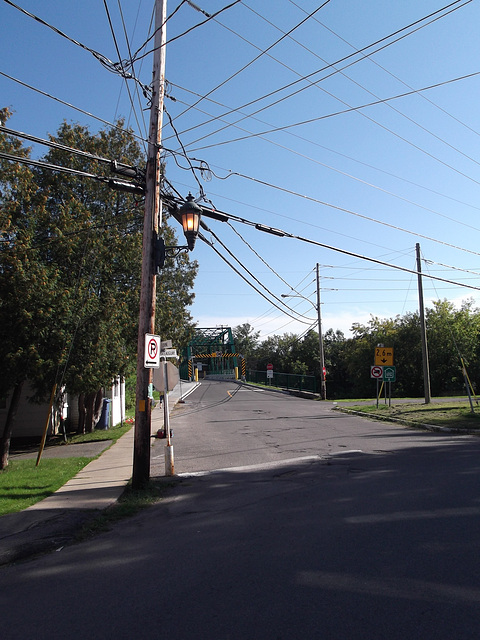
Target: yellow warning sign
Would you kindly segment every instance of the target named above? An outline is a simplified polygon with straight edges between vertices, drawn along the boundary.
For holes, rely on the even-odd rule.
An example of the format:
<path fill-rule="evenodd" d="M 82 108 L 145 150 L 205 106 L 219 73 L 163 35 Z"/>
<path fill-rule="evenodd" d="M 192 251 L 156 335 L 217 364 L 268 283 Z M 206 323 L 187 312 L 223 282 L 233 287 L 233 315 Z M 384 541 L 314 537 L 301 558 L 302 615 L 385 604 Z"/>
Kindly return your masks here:
<path fill-rule="evenodd" d="M 394 359 L 393 358 L 394 351 L 393 347 L 375 347 L 375 359 L 374 364 L 378 366 L 393 366 Z"/>

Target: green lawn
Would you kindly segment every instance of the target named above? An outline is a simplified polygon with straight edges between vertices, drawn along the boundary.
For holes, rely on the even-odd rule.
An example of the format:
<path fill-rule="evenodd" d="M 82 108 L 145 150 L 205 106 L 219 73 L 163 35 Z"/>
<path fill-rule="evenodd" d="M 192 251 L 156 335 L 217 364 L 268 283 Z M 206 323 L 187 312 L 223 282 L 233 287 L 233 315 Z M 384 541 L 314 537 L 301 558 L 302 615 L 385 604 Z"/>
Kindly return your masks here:
<path fill-rule="evenodd" d="M 36 455 L 35 458 L 26 460 L 10 460 L 6 469 L 0 472 L 0 516 L 22 510 L 52 494 L 74 476 L 94 458 L 88 457 L 52 458 L 42 458 L 38 468 L 36 464 Z M 122 426 L 118 425 L 107 430 L 96 430 L 92 433 L 81 435 L 72 435 L 68 437 L 68 444 L 75 444 L 107 440 L 115 442 L 132 427 L 132 422 L 127 422 Z M 59 437 L 49 441 L 48 446 L 65 446 L 63 438 Z M 37 446 L 34 452 L 39 452 Z"/>
<path fill-rule="evenodd" d="M 480 430 L 480 406 L 474 403 L 474 412 L 472 412 L 468 401 L 440 402 L 434 400 L 430 404 L 404 403 L 395 404 L 394 400 L 391 407 L 384 404 L 361 405 L 349 404 L 347 411 L 354 411 L 385 419 L 393 419 L 412 425 L 427 425 L 462 430 Z"/>
<path fill-rule="evenodd" d="M 91 461 L 91 458 L 81 457 L 74 458 L 54 459 L 43 459 L 40 465 L 36 467 L 36 459 L 20 460 L 11 461 L 6 469 L 0 472 L 0 515 L 20 511 L 49 496 L 62 486 L 87 464 Z"/>

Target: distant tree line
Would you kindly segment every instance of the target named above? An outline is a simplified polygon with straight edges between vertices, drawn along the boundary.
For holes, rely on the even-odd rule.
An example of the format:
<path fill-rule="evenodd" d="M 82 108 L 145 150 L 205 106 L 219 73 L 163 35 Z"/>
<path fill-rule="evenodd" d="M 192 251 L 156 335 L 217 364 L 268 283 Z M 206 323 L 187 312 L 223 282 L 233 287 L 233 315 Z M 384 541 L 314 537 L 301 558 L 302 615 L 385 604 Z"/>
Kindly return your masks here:
<path fill-rule="evenodd" d="M 328 399 L 374 397 L 376 392 L 376 382 L 370 378 L 370 368 L 374 363 L 375 347 L 379 344 L 394 348 L 394 364 L 396 368 L 396 381 L 392 384 L 393 394 L 398 397 L 422 397 L 424 392 L 420 323 L 419 313 L 408 313 L 391 319 L 381 319 L 372 316 L 367 324 L 353 323 L 352 328 L 352 337 L 346 338 L 342 332 L 329 329 L 323 334 L 326 373 L 327 395 Z M 426 312 L 426 318 L 431 390 L 433 396 L 453 395 L 466 393 L 462 365 L 462 360 L 465 365 L 474 390 L 480 381 L 480 310 L 475 308 L 472 300 L 464 301 L 459 309 L 447 300 L 437 300 Z M 320 389 L 320 366 L 318 332 L 311 331 L 302 339 L 293 334 L 274 335 L 263 341 L 259 340 L 259 332 L 255 332 L 248 323 L 234 328 L 235 348 L 246 357 L 247 369 L 265 371 L 267 363 L 272 363 L 276 372 L 315 375 Z"/>

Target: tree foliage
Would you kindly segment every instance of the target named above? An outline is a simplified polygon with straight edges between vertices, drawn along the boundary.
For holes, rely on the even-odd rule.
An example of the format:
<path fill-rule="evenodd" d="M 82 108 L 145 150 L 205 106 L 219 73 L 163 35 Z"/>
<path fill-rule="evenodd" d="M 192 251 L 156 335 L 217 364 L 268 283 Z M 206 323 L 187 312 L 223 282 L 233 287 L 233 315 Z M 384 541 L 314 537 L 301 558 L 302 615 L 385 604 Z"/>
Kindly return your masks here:
<path fill-rule="evenodd" d="M 27 378 L 33 385 L 38 399 L 48 396 L 54 383 L 64 386 L 69 392 L 88 398 L 92 407 L 100 388 L 109 385 L 116 375 L 125 375 L 136 361 L 143 215 L 143 199 L 110 188 L 106 181 L 42 168 L 29 169 L 26 165 L 0 159 L 0 323 L 1 329 L 0 354 L 3 366 L 0 372 L 0 394 L 4 396 Z M 63 122 L 51 141 L 87 152 L 88 156 L 52 147 L 42 160 L 55 165 L 111 179 L 110 167 L 102 158 L 113 160 L 142 169 L 145 164 L 143 150 L 121 120 L 116 125 L 93 134 L 84 126 Z M 183 253 L 177 260 L 168 261 L 161 277 L 157 278 L 157 330 L 160 335 L 170 338 L 180 347 L 188 341 L 193 325 L 188 309 L 193 299 L 192 288 L 198 266 Z M 0 134 L 0 150 L 11 155 L 28 156 L 30 152 L 14 137 Z M 174 229 L 165 221 L 161 229 L 168 246 L 177 244 Z M 0 115 L 4 122 L 11 115 L 4 108 Z M 86 428 L 93 428 L 92 421 Z"/>
<path fill-rule="evenodd" d="M 396 396 L 421 397 L 424 393 L 423 367 L 419 313 L 409 313 L 388 320 L 372 316 L 366 324 L 354 323 L 352 327 L 352 337 L 346 339 L 342 332 L 329 329 L 323 334 L 323 342 L 326 370 L 327 397 L 331 399 L 343 397 L 373 397 L 376 392 L 376 384 L 370 377 L 370 368 L 374 363 L 375 348 L 380 344 L 394 348 L 394 363 L 396 367 L 396 381 L 393 385 L 393 392 Z M 462 361 L 467 367 L 469 377 L 475 389 L 480 381 L 480 310 L 475 308 L 472 300 L 466 300 L 458 309 L 448 300 L 437 300 L 426 312 L 426 318 L 431 390 L 432 395 L 441 395 L 465 393 Z M 259 343 L 250 355 L 250 360 L 255 361 L 257 370 L 265 370 L 268 362 L 274 364 L 275 371 L 286 373 L 315 375 L 320 385 L 320 366 L 318 332 L 311 331 L 302 339 L 290 333 L 280 336 L 271 336 Z"/>

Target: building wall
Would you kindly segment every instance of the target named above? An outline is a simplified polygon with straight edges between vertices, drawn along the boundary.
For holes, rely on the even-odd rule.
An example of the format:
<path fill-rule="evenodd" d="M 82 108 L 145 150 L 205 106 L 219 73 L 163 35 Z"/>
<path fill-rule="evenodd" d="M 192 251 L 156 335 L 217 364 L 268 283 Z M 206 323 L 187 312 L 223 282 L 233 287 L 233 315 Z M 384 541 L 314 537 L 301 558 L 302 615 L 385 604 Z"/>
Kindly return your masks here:
<path fill-rule="evenodd" d="M 12 438 L 33 437 L 42 437 L 48 415 L 49 403 L 47 402 L 39 404 L 29 402 L 29 398 L 34 394 L 30 384 L 27 381 L 23 386 L 19 407 L 16 416 Z M 6 402 L 1 404 L 0 409 L 0 434 L 3 434 L 4 429 L 11 397 L 11 393 L 6 397 Z M 49 427 L 48 434 L 51 434 L 51 427 Z"/>
<path fill-rule="evenodd" d="M 27 381 L 23 386 L 19 408 L 17 412 L 12 438 L 42 437 L 48 415 L 49 403 L 33 404 L 27 399 L 34 394 L 31 386 Z M 110 407 L 110 418 L 109 427 L 116 425 L 125 419 L 125 383 L 117 377 L 113 385 L 105 390 L 105 398 L 112 400 Z M 78 424 L 78 397 L 67 394 L 63 417 L 68 418 L 70 429 L 74 430 Z M 11 394 L 9 394 L 4 403 L 0 404 L 0 434 L 2 436 L 6 420 Z M 48 435 L 52 435 L 52 427 L 48 426 Z"/>

